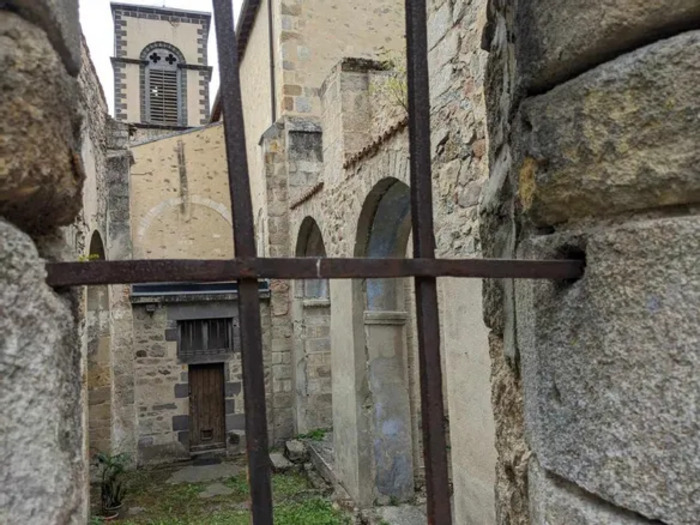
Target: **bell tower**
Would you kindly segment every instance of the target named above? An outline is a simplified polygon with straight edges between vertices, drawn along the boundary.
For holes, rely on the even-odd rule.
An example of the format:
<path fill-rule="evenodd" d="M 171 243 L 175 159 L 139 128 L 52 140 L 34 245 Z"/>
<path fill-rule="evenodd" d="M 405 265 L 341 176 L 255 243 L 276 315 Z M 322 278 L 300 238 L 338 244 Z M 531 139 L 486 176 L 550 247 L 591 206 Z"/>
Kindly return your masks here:
<path fill-rule="evenodd" d="M 119 3 L 111 3 L 114 24 L 115 44 L 112 62 L 114 73 L 115 119 L 145 127 L 166 128 L 183 128 L 200 126 L 209 122 L 210 106 L 209 91 L 212 69 L 208 64 L 207 44 L 211 20 L 211 13 Z"/>

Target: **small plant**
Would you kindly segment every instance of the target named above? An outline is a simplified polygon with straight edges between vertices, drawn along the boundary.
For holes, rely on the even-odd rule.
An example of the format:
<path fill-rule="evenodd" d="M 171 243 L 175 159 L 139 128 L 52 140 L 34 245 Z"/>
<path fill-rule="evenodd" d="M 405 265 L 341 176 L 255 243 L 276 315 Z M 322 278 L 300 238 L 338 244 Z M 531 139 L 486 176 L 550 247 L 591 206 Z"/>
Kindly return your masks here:
<path fill-rule="evenodd" d="M 118 454 L 113 456 L 105 453 L 98 453 L 95 457 L 97 465 L 100 470 L 100 483 L 101 505 L 102 511 L 105 517 L 114 517 L 117 513 L 122 504 L 126 491 L 121 478 L 124 471 L 129 457 L 125 454 Z"/>
<path fill-rule="evenodd" d="M 327 433 L 327 429 L 315 429 L 305 434 L 299 434 L 296 439 L 308 439 L 312 441 L 322 441 L 325 437 Z"/>
<path fill-rule="evenodd" d="M 377 94 L 384 98 L 393 106 L 399 106 L 408 112 L 408 96 L 406 62 L 406 58 L 405 54 L 392 51 L 382 48 L 378 54 L 385 69 L 390 72 L 389 76 L 383 84 L 373 88 L 373 94 Z"/>
<path fill-rule="evenodd" d="M 81 262 L 89 262 L 94 261 L 102 259 L 101 258 L 99 254 L 93 254 L 95 253 L 84 256 L 86 255 L 81 255 L 78 257 L 78 261 Z"/>

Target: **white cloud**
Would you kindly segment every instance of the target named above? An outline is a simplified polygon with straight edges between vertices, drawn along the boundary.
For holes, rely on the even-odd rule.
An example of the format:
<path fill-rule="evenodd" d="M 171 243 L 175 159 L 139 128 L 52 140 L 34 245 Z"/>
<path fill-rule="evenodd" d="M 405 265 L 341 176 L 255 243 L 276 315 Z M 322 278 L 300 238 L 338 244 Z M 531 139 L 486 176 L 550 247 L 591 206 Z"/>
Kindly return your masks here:
<path fill-rule="evenodd" d="M 114 53 L 114 41 L 113 24 L 110 6 L 110 0 L 80 0 L 80 19 L 83 31 L 86 38 L 92 59 L 94 63 L 108 102 L 111 114 L 113 114 L 114 95 L 112 66 L 110 60 Z M 190 9 L 198 11 L 213 11 L 211 2 L 206 0 L 122 0 L 126 3 L 185 9 Z M 212 26 L 209 38 L 209 64 L 215 68 L 210 86 L 212 102 L 219 86 L 218 57 L 214 27 Z M 234 9 L 237 16 L 241 7 L 243 0 L 232 0 L 234 4 Z"/>

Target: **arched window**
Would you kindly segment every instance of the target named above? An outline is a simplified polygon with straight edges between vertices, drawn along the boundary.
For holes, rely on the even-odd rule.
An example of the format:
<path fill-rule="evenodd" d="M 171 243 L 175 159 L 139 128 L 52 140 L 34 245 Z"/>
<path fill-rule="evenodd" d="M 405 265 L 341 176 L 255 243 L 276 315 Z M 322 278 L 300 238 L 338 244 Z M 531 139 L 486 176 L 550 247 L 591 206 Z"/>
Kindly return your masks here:
<path fill-rule="evenodd" d="M 186 91 L 186 75 L 182 67 L 185 63 L 182 53 L 172 45 L 162 42 L 156 42 L 146 47 L 141 54 L 142 65 L 142 108 L 143 112 L 142 121 L 153 124 L 177 126 L 186 126 L 185 103 L 184 99 Z"/>

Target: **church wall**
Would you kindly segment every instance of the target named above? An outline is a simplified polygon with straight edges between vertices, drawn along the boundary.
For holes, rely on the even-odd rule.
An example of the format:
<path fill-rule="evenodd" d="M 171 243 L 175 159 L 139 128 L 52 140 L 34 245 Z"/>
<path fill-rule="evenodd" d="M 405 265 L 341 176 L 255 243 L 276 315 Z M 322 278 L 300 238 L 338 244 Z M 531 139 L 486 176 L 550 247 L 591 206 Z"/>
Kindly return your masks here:
<path fill-rule="evenodd" d="M 250 177 L 251 193 L 254 217 L 256 221 L 257 233 L 261 232 L 259 217 L 267 215 L 266 194 L 262 149 L 259 144 L 262 136 L 272 123 L 272 117 L 269 56 L 269 32 L 267 2 L 263 1 L 261 5 L 253 27 L 243 60 L 240 65 L 241 86 L 246 133 L 246 147 Z"/>
<path fill-rule="evenodd" d="M 320 86 L 341 57 L 375 58 L 384 50 L 395 52 L 400 55 L 405 47 L 403 36 L 405 32 L 403 3 L 395 0 L 379 0 L 359 2 L 347 2 L 339 0 L 281 0 L 281 28 L 278 36 L 282 63 L 282 92 L 278 98 L 279 110 L 290 115 L 321 116 Z"/>
<path fill-rule="evenodd" d="M 166 20 L 157 20 L 125 16 L 121 19 L 126 21 L 125 29 L 126 33 L 124 40 L 126 44 L 124 49 L 127 57 L 138 58 L 145 47 L 154 42 L 162 41 L 175 45 L 183 54 L 188 64 L 200 64 L 201 55 L 198 51 L 197 39 L 198 37 L 197 30 L 203 27 L 203 22 L 191 23 L 176 23 Z"/>
<path fill-rule="evenodd" d="M 136 64 L 121 64 L 119 74 L 122 75 L 121 81 L 125 88 L 121 92 L 121 99 L 114 102 L 119 106 L 119 110 L 115 110 L 119 119 L 127 122 L 141 122 L 142 118 L 141 109 L 141 94 L 140 90 L 132 87 L 140 85 L 140 66 Z"/>
<path fill-rule="evenodd" d="M 233 245 L 230 212 L 230 198 L 226 166 L 225 148 L 222 124 L 216 124 L 208 127 L 132 146 L 134 162 L 131 172 L 132 233 L 134 245 L 134 256 L 138 258 L 228 258 L 233 257 Z"/>

